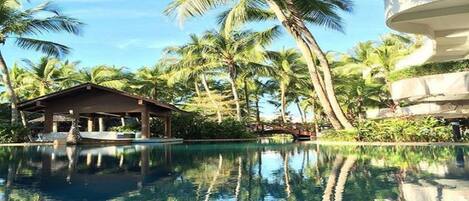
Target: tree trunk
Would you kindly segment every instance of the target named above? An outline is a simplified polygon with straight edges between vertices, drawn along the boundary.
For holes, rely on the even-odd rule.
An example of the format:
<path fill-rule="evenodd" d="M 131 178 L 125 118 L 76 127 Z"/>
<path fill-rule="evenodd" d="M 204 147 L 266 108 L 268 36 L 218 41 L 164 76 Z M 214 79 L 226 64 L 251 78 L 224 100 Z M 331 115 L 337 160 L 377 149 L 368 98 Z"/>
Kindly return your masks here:
<path fill-rule="evenodd" d="M 344 128 L 348 129 L 352 129 L 353 127 L 352 125 L 346 117 L 339 104 L 336 97 L 332 81 L 332 77 L 330 69 L 330 66 L 324 53 L 319 46 L 314 36 L 306 26 L 303 20 L 298 17 L 301 16 L 297 13 L 293 3 L 291 0 L 286 0 L 288 8 L 292 13 L 293 11 L 292 17 L 296 20 L 294 20 L 296 27 L 299 27 L 298 34 L 306 39 L 308 44 L 307 46 L 310 50 L 317 58 L 323 71 L 324 77 L 324 87 L 331 106 L 337 118 Z"/>
<path fill-rule="evenodd" d="M 238 121 L 241 121 L 241 110 L 240 105 L 239 98 L 237 90 L 236 80 L 232 77 L 231 76 L 229 80 L 230 82 L 234 99 L 236 107 L 236 117 Z"/>
<path fill-rule="evenodd" d="M 287 194 L 287 200 L 291 195 L 291 189 L 289 181 L 288 164 L 288 153 L 285 153 L 284 160 L 284 172 L 285 186 L 285 190 Z"/>
<path fill-rule="evenodd" d="M 221 154 L 219 156 L 219 160 L 217 172 L 215 174 L 210 184 L 205 197 L 205 201 L 208 201 L 210 199 L 211 191 L 212 191 L 215 184 L 219 175 L 220 175 L 221 171 L 223 158 Z"/>
<path fill-rule="evenodd" d="M 311 110 L 312 110 L 312 119 L 314 126 L 316 136 L 317 136 L 319 132 L 319 128 L 317 116 L 317 112 L 316 114 L 314 103 Z"/>
<path fill-rule="evenodd" d="M 296 105 L 300 115 L 302 124 L 305 124 L 306 123 L 305 120 L 304 112 L 301 107 L 300 104 L 300 102 L 298 98 L 296 98 Z"/>
<path fill-rule="evenodd" d="M 259 103 L 260 101 L 258 95 L 256 94 L 255 106 L 256 108 L 256 122 L 259 126 L 261 122 L 260 115 L 260 110 Z"/>
<path fill-rule="evenodd" d="M 21 120 L 24 127 L 27 127 L 28 125 L 27 119 L 26 115 L 24 111 L 20 111 Z"/>
<path fill-rule="evenodd" d="M 281 113 L 282 121 L 284 124 L 287 123 L 286 112 L 286 99 L 285 95 L 286 91 L 285 93 L 286 88 L 285 90 L 285 86 L 282 82 L 280 85 L 281 104 Z"/>
<path fill-rule="evenodd" d="M 330 201 L 331 199 L 336 180 L 339 167 L 342 163 L 343 159 L 342 156 L 338 155 L 339 156 L 336 156 L 330 175 L 329 175 L 325 190 L 323 194 L 323 201 Z"/>
<path fill-rule="evenodd" d="M 268 5 L 278 18 L 286 29 L 294 38 L 296 43 L 303 55 L 306 61 L 308 68 L 309 73 L 314 87 L 314 91 L 315 91 L 320 101 L 325 113 L 332 125 L 336 129 L 342 129 L 342 125 L 335 115 L 325 91 L 320 82 L 320 80 L 312 54 L 311 50 L 308 47 L 307 42 L 303 39 L 298 31 L 288 23 L 287 17 L 276 3 L 272 0 L 267 0 Z"/>
<path fill-rule="evenodd" d="M 222 121 L 222 117 L 218 103 L 214 100 L 210 90 L 208 86 L 207 80 L 205 74 L 202 74 L 202 82 L 207 94 L 209 98 L 212 103 L 216 108 L 217 117 L 218 123 L 221 123 Z"/>
<path fill-rule="evenodd" d="M 195 90 L 197 97 L 201 97 L 201 95 L 198 83 L 196 82 L 198 81 L 194 81 Z"/>
<path fill-rule="evenodd" d="M 349 156 L 344 163 L 340 171 L 340 172 L 335 190 L 335 201 L 342 201 L 342 194 L 344 190 L 346 181 L 349 173 L 354 164 L 356 160 L 356 157 L 354 156 Z"/>
<path fill-rule="evenodd" d="M 157 87 L 158 87 L 156 83 L 155 84 L 155 88 L 154 86 L 152 97 L 153 95 L 152 99 L 157 100 L 158 100 L 158 91 Z"/>
<path fill-rule="evenodd" d="M 242 172 L 242 158 L 240 157 L 238 157 L 238 172 L 237 183 L 235 191 L 235 200 L 239 200 L 239 195 L 241 186 Z"/>
<path fill-rule="evenodd" d="M 249 122 L 250 116 L 251 118 L 250 113 L 250 103 L 249 98 L 248 83 L 246 77 L 244 79 L 244 90 L 245 96 L 246 112 L 247 119 Z"/>
<path fill-rule="evenodd" d="M 18 115 L 17 104 L 18 100 L 12 84 L 11 81 L 9 71 L 5 61 L 1 52 L 0 50 L 0 69 L 2 73 L 2 80 L 4 84 L 5 90 L 7 94 L 10 98 L 11 106 L 11 123 L 16 123 L 18 120 Z"/>

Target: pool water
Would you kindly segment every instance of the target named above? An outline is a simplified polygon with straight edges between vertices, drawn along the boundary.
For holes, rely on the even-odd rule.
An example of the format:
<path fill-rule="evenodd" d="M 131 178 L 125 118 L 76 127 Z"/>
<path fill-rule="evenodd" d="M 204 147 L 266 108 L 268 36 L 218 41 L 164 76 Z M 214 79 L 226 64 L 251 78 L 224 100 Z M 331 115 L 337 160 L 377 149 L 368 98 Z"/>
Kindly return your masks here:
<path fill-rule="evenodd" d="M 16 147 L 0 147 L 0 200 L 170 200 L 350 200 L 354 201 L 371 200 L 405 200 L 409 201 L 432 200 L 460 201 L 469 199 L 469 147 L 461 146 L 329 146 L 312 143 L 282 142 L 263 139 L 256 142 L 230 143 L 206 143 L 162 145 L 93 146 L 62 147 L 44 146 Z"/>

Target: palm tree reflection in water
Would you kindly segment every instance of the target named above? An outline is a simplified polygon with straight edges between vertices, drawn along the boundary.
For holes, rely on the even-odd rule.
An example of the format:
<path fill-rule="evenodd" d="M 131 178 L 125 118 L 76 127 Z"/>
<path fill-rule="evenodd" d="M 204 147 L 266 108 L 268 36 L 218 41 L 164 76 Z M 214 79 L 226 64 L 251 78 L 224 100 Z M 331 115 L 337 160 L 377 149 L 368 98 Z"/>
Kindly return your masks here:
<path fill-rule="evenodd" d="M 0 183 L 0 189 L 5 201 L 17 197 L 29 199 L 82 200 L 263 200 L 369 200 L 379 199 L 400 200 L 424 200 L 429 197 L 453 200 L 460 198 L 469 199 L 467 193 L 469 169 L 464 162 L 467 155 L 468 147 L 432 146 L 393 146 L 385 147 L 363 146 L 328 146 L 292 143 L 281 144 L 233 143 L 211 144 L 143 145 L 111 146 L 82 146 L 54 147 L 45 146 L 33 147 L 0 147 L 0 179 L 6 182 Z"/>

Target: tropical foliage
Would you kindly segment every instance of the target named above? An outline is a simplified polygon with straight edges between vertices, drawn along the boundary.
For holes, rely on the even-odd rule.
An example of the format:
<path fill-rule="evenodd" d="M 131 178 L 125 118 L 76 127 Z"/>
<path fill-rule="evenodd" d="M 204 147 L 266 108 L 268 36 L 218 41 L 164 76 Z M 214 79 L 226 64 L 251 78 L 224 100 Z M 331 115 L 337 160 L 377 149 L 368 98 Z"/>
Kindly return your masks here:
<path fill-rule="evenodd" d="M 79 20 L 63 15 L 57 7 L 50 3 L 44 3 L 28 9 L 5 0 L 0 2 L 4 11 L 0 17 L 0 44 L 13 40 L 21 48 L 41 51 L 47 55 L 40 58 L 26 58 L 17 62 L 10 68 L 0 59 L 4 90 L 1 95 L 2 100 L 10 103 L 13 123 L 18 123 L 16 102 L 37 97 L 59 90 L 85 83 L 92 83 L 121 90 L 149 98 L 177 105 L 182 109 L 196 113 L 209 125 L 216 121 L 220 126 L 235 119 L 240 125 L 262 124 L 266 121 L 289 125 L 294 121 L 300 122 L 317 131 L 324 127 L 332 127 L 336 129 L 360 127 L 366 116 L 366 110 L 379 107 L 396 108 L 399 104 L 390 98 L 390 82 L 416 74 L 421 75 L 442 72 L 440 65 L 451 64 L 450 73 L 467 69 L 467 60 L 441 64 L 428 64 L 399 71 L 395 71 L 397 61 L 421 46 L 423 38 L 392 33 L 384 35 L 378 40 L 359 42 L 349 53 L 323 52 L 310 30 L 311 24 L 343 32 L 343 20 L 340 13 L 352 11 L 352 2 L 348 0 L 324 1 L 288 0 L 284 1 L 270 0 L 253 1 L 249 0 L 232 1 L 190 0 L 172 1 L 164 13 L 175 16 L 180 20 L 190 17 L 203 15 L 210 10 L 220 7 L 228 9 L 219 16 L 220 28 L 199 34 L 190 34 L 186 43 L 166 48 L 160 60 L 153 65 L 123 67 L 110 65 L 82 66 L 79 61 L 70 61 L 62 58 L 70 51 L 69 47 L 49 41 L 26 38 L 26 36 L 37 36 L 50 32 L 63 32 L 80 35 L 83 24 Z M 273 49 L 271 45 L 281 33 L 281 27 L 294 38 L 298 48 Z M 274 105 L 278 115 L 270 119 L 262 119 L 261 110 L 265 103 Z M 263 21 L 272 26 L 263 30 L 246 29 L 245 23 Z M 22 113 L 22 123 L 26 126 L 28 118 Z M 298 116 L 291 116 L 292 108 L 298 111 Z"/>
<path fill-rule="evenodd" d="M 356 130 L 330 131 L 326 132 L 320 139 L 338 141 L 355 141 L 378 142 L 449 142 L 453 141 L 452 128 L 442 121 L 432 117 L 425 118 L 399 118 L 380 120 L 367 120 L 359 123 Z"/>
<path fill-rule="evenodd" d="M 389 76 L 389 80 L 394 81 L 415 77 L 448 73 L 458 72 L 469 71 L 469 60 L 460 60 L 456 61 L 453 61 L 433 63 L 429 63 L 417 66 L 414 66 L 400 70 L 393 71 Z"/>

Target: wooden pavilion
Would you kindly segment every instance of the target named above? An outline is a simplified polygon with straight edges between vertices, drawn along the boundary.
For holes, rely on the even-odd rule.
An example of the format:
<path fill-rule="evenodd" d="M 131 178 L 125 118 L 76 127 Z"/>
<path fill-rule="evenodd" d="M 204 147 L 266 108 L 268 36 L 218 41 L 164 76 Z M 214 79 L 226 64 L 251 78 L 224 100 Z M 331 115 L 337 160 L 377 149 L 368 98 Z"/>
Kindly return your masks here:
<path fill-rule="evenodd" d="M 25 101 L 18 104 L 18 110 L 26 112 L 43 113 L 44 125 L 43 133 L 46 134 L 56 132 L 54 122 L 54 115 L 73 115 L 74 119 L 87 118 L 87 132 L 95 132 L 95 119 L 98 118 L 99 122 L 99 132 L 103 132 L 103 117 L 109 116 L 114 117 L 137 117 L 141 124 L 141 138 L 150 138 L 150 117 L 160 118 L 164 123 L 164 136 L 171 139 L 171 113 L 175 111 L 181 111 L 177 107 L 154 100 L 134 95 L 121 91 L 89 83 L 85 83 L 77 86 L 66 89 L 30 100 Z"/>

